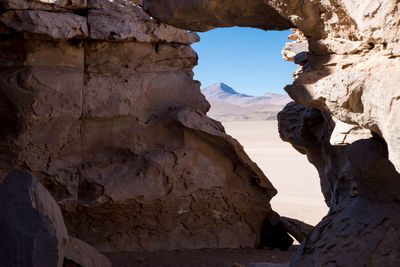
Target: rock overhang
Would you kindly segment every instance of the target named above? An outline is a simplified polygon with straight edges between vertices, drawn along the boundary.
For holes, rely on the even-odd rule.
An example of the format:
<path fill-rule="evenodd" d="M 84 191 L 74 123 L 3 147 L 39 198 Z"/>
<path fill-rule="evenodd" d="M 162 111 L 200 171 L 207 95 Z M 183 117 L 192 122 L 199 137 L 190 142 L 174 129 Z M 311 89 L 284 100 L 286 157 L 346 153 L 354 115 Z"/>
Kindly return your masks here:
<path fill-rule="evenodd" d="M 249 1 L 242 0 L 236 1 L 223 0 L 218 1 L 188 0 L 175 1 L 161 0 L 145 0 L 142 5 L 146 11 L 158 20 L 179 28 L 201 32 L 210 30 L 214 28 L 223 27 L 232 27 L 234 26 L 259 28 L 265 30 L 285 30 L 295 27 L 290 21 L 283 17 L 270 5 L 265 1 L 261 0 Z"/>

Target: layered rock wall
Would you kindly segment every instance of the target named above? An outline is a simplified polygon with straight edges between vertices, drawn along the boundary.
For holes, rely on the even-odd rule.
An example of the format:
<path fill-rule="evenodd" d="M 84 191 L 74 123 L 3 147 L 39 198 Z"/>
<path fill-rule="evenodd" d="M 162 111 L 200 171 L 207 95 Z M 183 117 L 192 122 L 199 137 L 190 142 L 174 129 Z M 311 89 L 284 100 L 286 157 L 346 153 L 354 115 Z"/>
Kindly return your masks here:
<path fill-rule="evenodd" d="M 14 1 L 2 0 L 0 20 L 0 163 L 1 177 L 13 168 L 26 169 L 33 173 L 52 194 L 62 209 L 69 233 L 105 251 L 170 249 L 216 247 L 255 247 L 261 242 L 261 232 L 271 211 L 269 201 L 276 191 L 258 167 L 250 160 L 236 140 L 226 135 L 221 124 L 204 116 L 210 106 L 200 91 L 200 83 L 193 81 L 192 69 L 197 63 L 197 56 L 189 44 L 200 40 L 196 34 L 157 22 L 141 9 L 141 1 L 114 0 L 33 1 L 23 0 Z"/>

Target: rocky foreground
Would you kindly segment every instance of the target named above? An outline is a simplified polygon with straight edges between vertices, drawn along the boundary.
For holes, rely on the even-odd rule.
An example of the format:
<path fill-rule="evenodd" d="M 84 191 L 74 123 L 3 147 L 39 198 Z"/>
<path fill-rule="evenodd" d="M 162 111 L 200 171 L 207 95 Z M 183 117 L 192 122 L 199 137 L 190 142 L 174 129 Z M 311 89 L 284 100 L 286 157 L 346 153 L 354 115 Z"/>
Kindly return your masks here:
<path fill-rule="evenodd" d="M 277 214 L 272 211 L 268 202 L 277 192 L 262 172 L 248 157 L 239 143 L 225 133 L 221 124 L 205 116 L 209 106 L 193 76 L 192 68 L 197 64 L 197 56 L 190 46 L 199 36 L 186 30 L 205 31 L 216 27 L 247 26 L 270 30 L 293 29 L 292 41 L 283 50 L 284 57 L 300 65 L 293 84 L 285 89 L 296 102 L 288 104 L 279 115 L 281 137 L 310 159 L 319 171 L 322 190 L 331 212 L 306 238 L 291 261 L 291 266 L 400 266 L 399 224 L 400 168 L 400 125 L 397 116 L 400 110 L 400 57 L 399 32 L 400 4 L 396 1 L 368 1 L 182 0 L 70 0 L 1 0 L 0 27 L 0 114 L 1 240 L 23 240 L 23 244 L 0 242 L 0 265 L 13 266 L 61 266 L 64 260 L 87 266 L 74 256 L 71 248 L 85 248 L 86 254 L 104 252 L 193 248 L 228 248 L 267 246 L 287 248 L 291 242 Z M 12 171 L 17 168 L 30 172 Z"/>

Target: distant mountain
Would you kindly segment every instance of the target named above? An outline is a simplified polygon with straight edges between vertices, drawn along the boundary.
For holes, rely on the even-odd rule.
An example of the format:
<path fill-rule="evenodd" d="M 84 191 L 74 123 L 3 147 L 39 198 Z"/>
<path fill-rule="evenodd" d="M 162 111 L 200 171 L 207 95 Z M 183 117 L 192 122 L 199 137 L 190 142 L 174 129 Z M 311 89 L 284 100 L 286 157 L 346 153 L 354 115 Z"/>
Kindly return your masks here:
<path fill-rule="evenodd" d="M 243 120 L 275 120 L 278 112 L 291 100 L 289 96 L 285 94 L 277 94 L 267 93 L 261 96 L 250 96 L 245 94 L 237 93 L 234 89 L 223 83 L 219 82 L 203 89 L 202 92 L 210 103 L 211 105 L 211 109 L 208 114 L 212 118 L 222 121 Z"/>
<path fill-rule="evenodd" d="M 207 98 L 215 100 L 226 100 L 232 98 L 247 98 L 252 97 L 247 95 L 238 93 L 232 88 L 225 84 L 221 82 L 219 82 L 203 89 L 202 88 L 202 92 Z"/>

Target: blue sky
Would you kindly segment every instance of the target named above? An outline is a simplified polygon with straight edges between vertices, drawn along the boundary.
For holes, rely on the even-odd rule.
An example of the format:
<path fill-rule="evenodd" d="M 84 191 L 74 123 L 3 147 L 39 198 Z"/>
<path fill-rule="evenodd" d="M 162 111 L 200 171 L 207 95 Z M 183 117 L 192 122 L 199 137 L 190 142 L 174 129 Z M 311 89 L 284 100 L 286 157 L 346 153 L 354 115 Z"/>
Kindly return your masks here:
<path fill-rule="evenodd" d="M 194 78 L 202 83 L 202 88 L 213 84 L 217 82 L 223 82 L 230 86 L 238 92 L 256 96 L 268 93 L 285 93 L 283 89 L 287 84 L 292 84 L 292 74 L 298 68 L 293 62 L 287 62 L 282 59 L 281 51 L 285 43 L 290 41 L 286 38 L 292 33 L 289 31 L 266 31 L 249 28 L 223 28 L 217 29 L 204 33 L 199 33 L 201 41 L 192 46 L 199 56 L 199 65 L 194 68 L 195 76 Z"/>

